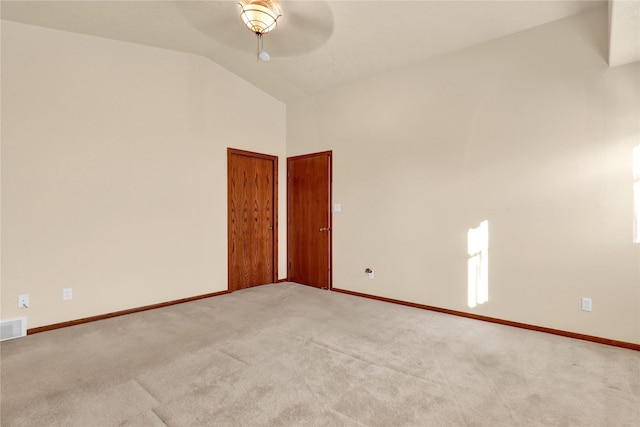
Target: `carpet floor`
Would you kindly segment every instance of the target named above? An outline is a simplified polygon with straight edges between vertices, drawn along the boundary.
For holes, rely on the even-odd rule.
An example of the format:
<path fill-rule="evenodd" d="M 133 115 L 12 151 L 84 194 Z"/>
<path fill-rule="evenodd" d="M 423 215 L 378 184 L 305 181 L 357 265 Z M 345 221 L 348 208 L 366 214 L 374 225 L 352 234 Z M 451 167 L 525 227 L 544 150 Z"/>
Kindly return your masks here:
<path fill-rule="evenodd" d="M 640 426 L 640 352 L 452 316 L 288 283 L 252 288 L 216 297 L 37 334 L 0 344 L 1 380 L 1 425 L 86 427 L 119 426 L 493 426 Z"/>

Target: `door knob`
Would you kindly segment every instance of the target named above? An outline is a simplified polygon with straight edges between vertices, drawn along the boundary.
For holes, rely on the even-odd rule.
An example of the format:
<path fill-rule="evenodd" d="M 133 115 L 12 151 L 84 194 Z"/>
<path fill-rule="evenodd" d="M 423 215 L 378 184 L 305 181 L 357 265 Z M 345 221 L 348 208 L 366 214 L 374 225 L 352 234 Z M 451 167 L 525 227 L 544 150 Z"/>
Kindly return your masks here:
<path fill-rule="evenodd" d="M 329 231 L 329 228 L 323 228 L 325 227 L 321 228 L 320 228 L 319 232 L 320 230 L 320 232 Z"/>
<path fill-rule="evenodd" d="M 269 225 L 268 230 L 272 230 L 273 228 L 274 227 L 270 226 Z"/>

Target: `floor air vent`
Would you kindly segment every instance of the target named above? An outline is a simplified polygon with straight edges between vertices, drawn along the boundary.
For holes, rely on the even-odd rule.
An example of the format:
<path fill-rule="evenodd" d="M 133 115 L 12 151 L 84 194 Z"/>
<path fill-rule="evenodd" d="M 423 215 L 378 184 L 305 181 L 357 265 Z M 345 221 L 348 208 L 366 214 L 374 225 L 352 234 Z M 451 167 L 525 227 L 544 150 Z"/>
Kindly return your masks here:
<path fill-rule="evenodd" d="M 26 336 L 26 325 L 27 321 L 26 317 L 3 320 L 0 323 L 0 341 Z"/>

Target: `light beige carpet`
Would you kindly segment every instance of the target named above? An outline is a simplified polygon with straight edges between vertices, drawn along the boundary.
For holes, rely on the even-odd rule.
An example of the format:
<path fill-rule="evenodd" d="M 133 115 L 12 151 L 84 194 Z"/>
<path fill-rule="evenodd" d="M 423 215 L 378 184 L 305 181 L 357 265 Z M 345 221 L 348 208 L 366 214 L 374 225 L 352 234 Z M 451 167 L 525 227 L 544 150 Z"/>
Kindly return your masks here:
<path fill-rule="evenodd" d="M 633 351 L 457 317 L 286 283 L 249 289 L 222 296 L 38 334 L 1 343 L 1 426 L 348 426 L 640 426 L 640 353 Z"/>

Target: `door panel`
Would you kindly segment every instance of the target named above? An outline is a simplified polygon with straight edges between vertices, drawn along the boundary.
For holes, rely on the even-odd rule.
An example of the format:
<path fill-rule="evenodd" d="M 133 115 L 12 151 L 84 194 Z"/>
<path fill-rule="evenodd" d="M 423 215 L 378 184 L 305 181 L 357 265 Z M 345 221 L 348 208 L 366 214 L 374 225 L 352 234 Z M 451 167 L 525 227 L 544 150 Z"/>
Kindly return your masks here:
<path fill-rule="evenodd" d="M 315 154 L 288 158 L 288 280 L 298 283 L 329 289 L 331 284 L 331 152 L 324 152 Z"/>
<path fill-rule="evenodd" d="M 277 192 L 277 157 L 231 149 L 228 149 L 228 252 L 229 274 L 229 290 L 236 290 L 274 282 L 277 276 L 276 244 Z"/>

